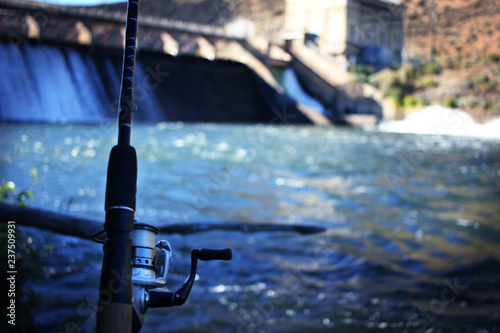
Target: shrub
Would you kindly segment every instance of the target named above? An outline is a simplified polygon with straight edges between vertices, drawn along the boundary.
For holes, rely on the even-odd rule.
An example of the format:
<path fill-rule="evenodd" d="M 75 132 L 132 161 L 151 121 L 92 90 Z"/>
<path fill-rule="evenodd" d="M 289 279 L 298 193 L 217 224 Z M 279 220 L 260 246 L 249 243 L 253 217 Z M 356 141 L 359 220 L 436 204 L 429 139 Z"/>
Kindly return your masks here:
<path fill-rule="evenodd" d="M 483 55 L 481 58 L 482 62 L 500 62 L 500 54 L 492 53 L 493 54 Z"/>
<path fill-rule="evenodd" d="M 438 85 L 438 84 L 435 78 L 431 75 L 424 75 L 426 76 L 419 77 L 415 82 L 415 87 L 417 88 L 421 88 L 434 87 Z"/>
<path fill-rule="evenodd" d="M 372 74 L 373 75 L 369 75 L 366 79 L 366 82 L 371 85 L 377 88 L 378 89 L 380 87 L 378 79 L 376 75 Z"/>
<path fill-rule="evenodd" d="M 414 80 L 417 76 L 419 70 L 417 66 L 410 63 L 404 70 L 402 74 L 404 79 L 409 80 Z"/>
<path fill-rule="evenodd" d="M 398 73 L 394 70 L 384 69 L 376 74 L 377 85 L 380 90 L 386 95 L 391 87 L 394 86 L 400 85 L 400 82 L 398 77 Z"/>
<path fill-rule="evenodd" d="M 403 88 L 398 86 L 394 86 L 390 88 L 386 95 L 388 97 L 393 98 L 397 106 L 401 106 L 403 102 L 404 94 Z"/>
<path fill-rule="evenodd" d="M 458 106 L 457 102 L 455 97 L 451 96 L 447 96 L 449 97 L 445 97 L 442 103 L 443 106 L 449 108 L 457 108 Z"/>
<path fill-rule="evenodd" d="M 402 105 L 405 107 L 415 107 L 418 105 L 418 101 L 416 97 L 413 95 L 404 95 L 403 99 L 402 100 Z"/>
<path fill-rule="evenodd" d="M 402 100 L 404 93 L 403 89 L 400 87 L 394 86 L 390 88 L 387 94 L 387 97 L 392 97 L 399 100 Z"/>
<path fill-rule="evenodd" d="M 423 98 L 421 95 L 417 94 L 416 97 L 417 101 L 417 105 L 415 106 L 420 107 L 421 107 L 425 106 L 430 105 L 430 101 Z"/>
<path fill-rule="evenodd" d="M 448 57 L 446 57 L 442 63 L 442 67 L 448 69 L 453 69 L 457 67 L 457 63 L 452 58 Z"/>
<path fill-rule="evenodd" d="M 484 94 L 489 92 L 493 92 L 497 90 L 497 82 L 490 79 L 491 78 L 487 75 L 482 75 L 470 78 L 468 84 L 469 86 L 476 95 Z"/>
<path fill-rule="evenodd" d="M 373 68 L 374 67 L 363 65 L 356 65 L 348 67 L 348 71 L 354 74 L 355 80 L 357 82 L 365 82 L 365 83 L 369 81 L 369 77 L 375 72 Z"/>
<path fill-rule="evenodd" d="M 459 106 L 460 107 L 467 108 L 471 108 L 478 107 L 480 104 L 480 99 L 474 96 L 464 96 L 460 98 L 459 99 L 457 103 Z"/>
<path fill-rule="evenodd" d="M 436 74 L 440 73 L 440 69 L 438 65 L 434 64 L 422 64 L 421 68 L 423 74 Z"/>
<path fill-rule="evenodd" d="M 364 65 L 353 65 L 355 66 L 350 66 L 348 69 L 348 71 L 356 74 L 361 74 L 367 76 L 373 73 L 374 73 L 374 71 L 373 67 Z"/>

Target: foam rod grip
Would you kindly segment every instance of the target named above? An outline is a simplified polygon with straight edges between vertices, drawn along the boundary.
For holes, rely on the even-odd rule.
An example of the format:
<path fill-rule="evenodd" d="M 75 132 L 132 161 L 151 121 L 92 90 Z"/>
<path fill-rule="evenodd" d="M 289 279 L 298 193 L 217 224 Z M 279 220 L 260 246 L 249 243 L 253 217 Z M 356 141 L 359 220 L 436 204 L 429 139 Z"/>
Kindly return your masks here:
<path fill-rule="evenodd" d="M 106 190 L 105 209 L 115 206 L 124 206 L 129 207 L 135 210 L 136 206 L 137 171 L 137 157 L 134 147 L 127 145 L 116 145 L 111 150 L 108 168 Z"/>
<path fill-rule="evenodd" d="M 203 260 L 201 261 L 216 260 L 231 260 L 232 258 L 232 248 L 214 249 L 200 248 L 198 251 L 198 259 Z"/>

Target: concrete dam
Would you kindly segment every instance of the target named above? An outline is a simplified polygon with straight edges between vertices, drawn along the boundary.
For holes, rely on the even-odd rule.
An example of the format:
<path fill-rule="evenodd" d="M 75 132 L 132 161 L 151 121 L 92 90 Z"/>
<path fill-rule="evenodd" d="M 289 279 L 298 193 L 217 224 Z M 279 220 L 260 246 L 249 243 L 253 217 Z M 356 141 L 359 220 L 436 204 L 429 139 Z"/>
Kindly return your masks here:
<path fill-rule="evenodd" d="M 226 60 L 211 60 L 190 56 L 177 56 L 145 51 L 137 53 L 134 103 L 138 109 L 134 113 L 135 120 L 156 122 L 160 121 L 266 123 L 310 123 L 309 119 L 300 112 L 290 97 L 276 91 L 244 64 Z M 0 84 L 3 94 L 0 104 L 0 121 L 50 122 L 74 122 L 93 123 L 116 118 L 122 61 L 122 50 L 94 49 L 85 46 L 38 43 L 24 43 L 17 45 L 3 41 L 0 45 L 1 76 Z"/>
<path fill-rule="evenodd" d="M 367 116 L 377 120 L 382 118 L 382 96 L 369 85 L 350 82 L 346 75 L 321 56 L 303 45 L 299 39 L 285 48 L 292 60 L 287 64 L 294 72 L 303 91 L 319 102 L 320 108 L 304 105 L 292 91 L 289 96 L 270 71 L 271 43 L 266 41 L 264 48 L 244 34 L 236 34 L 221 27 L 178 21 L 170 19 L 147 16 L 138 22 L 140 28 L 138 44 L 135 85 L 135 119 L 141 121 L 167 121 L 249 123 L 276 123 L 353 124 L 354 117 Z M 4 1 L 0 3 L 2 22 L 0 26 L 0 85 L 6 94 L 0 101 L 0 121 L 63 122 L 99 122 L 116 118 L 123 50 L 123 12 L 104 11 L 100 8 L 76 8 L 60 6 L 41 6 L 27 2 Z"/>

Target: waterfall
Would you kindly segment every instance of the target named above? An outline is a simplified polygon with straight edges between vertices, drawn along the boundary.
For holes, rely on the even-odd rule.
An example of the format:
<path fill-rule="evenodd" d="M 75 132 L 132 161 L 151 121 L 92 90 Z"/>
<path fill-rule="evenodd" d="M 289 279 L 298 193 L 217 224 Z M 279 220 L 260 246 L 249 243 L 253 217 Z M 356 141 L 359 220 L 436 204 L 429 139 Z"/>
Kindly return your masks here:
<path fill-rule="evenodd" d="M 315 98 L 311 96 L 306 92 L 303 89 L 293 69 L 291 68 L 286 68 L 283 74 L 283 86 L 287 93 L 296 101 L 321 112 L 325 114 L 326 111 L 322 103 Z"/>
<path fill-rule="evenodd" d="M 1 44 L 2 52 L 0 86 L 4 95 L 0 101 L 0 116 L 2 120 L 15 121 L 43 122 L 47 121 L 64 122 L 98 122 L 112 117 L 112 110 L 104 110 L 104 106 L 109 103 L 109 99 L 99 90 L 103 87 L 95 84 L 101 80 L 95 80 L 96 71 L 93 59 L 86 59 L 85 55 L 79 54 L 76 50 L 44 45 L 21 44 L 17 46 L 13 44 Z"/>
<path fill-rule="evenodd" d="M 49 45 L 24 43 L 17 45 L 10 43 L 0 43 L 0 87 L 2 94 L 0 101 L 0 121 L 31 122 L 57 122 L 96 123 L 106 121 L 114 121 L 117 114 L 121 72 L 121 56 L 117 54 L 109 54 L 102 52 L 92 52 L 88 49 Z M 145 109 L 136 119 L 156 122 L 165 120 L 155 96 L 148 89 L 142 89 L 141 104 Z M 144 71 L 141 64 L 137 63 L 137 75 L 139 81 L 144 81 Z"/>
<path fill-rule="evenodd" d="M 37 43 L 23 43 L 18 45 L 4 42 L 0 44 L 0 87 L 2 94 L 0 101 L 0 122 L 44 122 L 97 123 L 116 120 L 118 109 L 123 55 L 121 50 L 109 50 L 76 45 L 72 46 Z M 168 121 L 254 123 L 273 123 L 276 118 L 275 110 L 286 110 L 293 122 L 309 123 L 308 119 L 303 116 L 290 98 L 284 98 L 242 63 L 217 59 L 213 61 L 197 57 L 187 56 L 174 57 L 161 53 L 139 50 L 137 54 L 134 96 L 134 121 L 151 122 Z"/>

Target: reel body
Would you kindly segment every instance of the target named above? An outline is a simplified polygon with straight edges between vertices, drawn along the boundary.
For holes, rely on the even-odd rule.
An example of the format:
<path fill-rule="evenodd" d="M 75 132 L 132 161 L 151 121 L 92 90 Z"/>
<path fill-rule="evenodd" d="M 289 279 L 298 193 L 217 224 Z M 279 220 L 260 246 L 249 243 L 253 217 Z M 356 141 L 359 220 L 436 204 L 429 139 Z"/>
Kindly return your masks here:
<path fill-rule="evenodd" d="M 150 308 L 180 306 L 185 303 L 193 286 L 196 275 L 198 259 L 203 261 L 216 260 L 232 260 L 232 248 L 214 249 L 208 249 L 204 248 L 191 250 L 191 267 L 190 272 L 185 281 L 177 291 L 173 293 L 165 290 L 154 290 L 165 286 L 172 255 L 172 250 L 169 242 L 165 240 L 156 241 L 156 237 L 159 233 L 159 229 L 149 224 L 135 222 L 133 230 L 131 234 L 132 240 L 132 272 L 133 294 L 132 304 L 134 309 L 133 327 L 136 333 L 142 328 L 147 310 Z"/>

